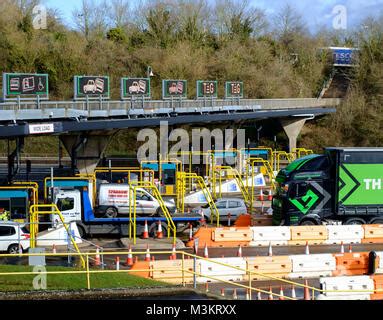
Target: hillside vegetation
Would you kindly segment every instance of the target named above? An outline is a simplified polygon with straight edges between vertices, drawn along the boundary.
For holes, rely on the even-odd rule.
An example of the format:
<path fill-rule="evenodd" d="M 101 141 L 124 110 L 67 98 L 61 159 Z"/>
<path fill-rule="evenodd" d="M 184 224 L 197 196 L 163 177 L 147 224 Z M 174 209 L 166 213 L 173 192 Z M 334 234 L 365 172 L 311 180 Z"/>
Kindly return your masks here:
<path fill-rule="evenodd" d="M 120 78 L 126 76 L 145 76 L 147 67 L 151 66 L 155 75 L 152 79 L 152 98 L 161 99 L 161 80 L 170 78 L 187 79 L 189 84 L 189 98 L 194 98 L 196 80 L 218 79 L 220 86 L 219 96 L 223 96 L 223 83 L 228 80 L 242 80 L 245 85 L 245 97 L 253 98 L 317 97 L 331 70 L 330 56 L 317 49 L 328 46 L 360 46 L 360 66 L 354 69 L 349 96 L 339 108 L 337 114 L 325 117 L 308 124 L 302 134 L 299 144 L 316 149 L 330 145 L 380 146 L 383 138 L 381 127 L 383 117 L 380 109 L 383 96 L 383 19 L 365 21 L 363 31 L 333 32 L 323 29 L 314 34 L 308 33 L 304 19 L 293 7 L 287 6 L 274 16 L 266 16 L 264 12 L 253 8 L 246 1 L 228 0 L 206 1 L 208 0 L 146 1 L 134 7 L 130 1 L 114 0 L 96 6 L 90 1 L 84 0 L 81 9 L 74 13 L 75 28 L 70 28 L 61 22 L 60 12 L 49 10 L 47 30 L 34 30 L 32 8 L 38 1 L 21 1 L 1 0 L 0 5 L 0 67 L 3 72 L 36 72 L 49 74 L 51 100 L 73 99 L 73 75 L 110 75 L 112 99 L 119 99 Z M 122 148 L 127 148 L 124 142 L 135 136 L 122 131 L 109 148 L 109 152 L 118 152 Z M 34 143 L 25 147 L 31 152 L 38 151 Z M 56 143 L 48 139 L 46 144 L 55 149 Z"/>

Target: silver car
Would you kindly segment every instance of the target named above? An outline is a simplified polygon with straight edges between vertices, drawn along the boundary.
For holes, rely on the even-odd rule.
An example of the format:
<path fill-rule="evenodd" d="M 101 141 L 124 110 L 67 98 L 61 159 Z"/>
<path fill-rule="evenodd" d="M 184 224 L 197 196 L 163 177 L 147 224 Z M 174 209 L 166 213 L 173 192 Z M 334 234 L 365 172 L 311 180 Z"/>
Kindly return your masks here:
<path fill-rule="evenodd" d="M 229 214 L 230 212 L 231 222 L 232 223 L 241 215 L 247 213 L 247 208 L 245 203 L 243 199 L 237 198 L 220 198 L 215 201 L 215 204 L 219 213 L 219 218 L 221 222 L 227 222 Z M 209 204 L 207 204 L 194 210 L 193 212 L 201 214 L 201 210 L 206 219 L 210 221 L 211 214 L 211 210 Z"/>

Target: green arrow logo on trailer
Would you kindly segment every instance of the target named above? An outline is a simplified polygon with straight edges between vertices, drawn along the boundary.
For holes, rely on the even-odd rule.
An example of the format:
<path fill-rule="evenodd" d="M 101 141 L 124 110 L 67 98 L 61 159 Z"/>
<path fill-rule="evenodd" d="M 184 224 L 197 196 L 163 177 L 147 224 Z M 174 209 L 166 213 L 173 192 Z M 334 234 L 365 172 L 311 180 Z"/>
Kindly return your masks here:
<path fill-rule="evenodd" d="M 312 208 L 319 198 L 318 195 L 316 195 L 311 189 L 307 191 L 306 195 L 301 198 L 302 202 L 296 199 L 289 199 L 291 203 L 292 203 L 304 214 L 305 214 Z"/>
<path fill-rule="evenodd" d="M 339 184 L 339 198 L 340 202 L 345 202 L 360 185 L 359 181 L 342 165 L 340 168 L 339 179 L 340 179 Z"/>

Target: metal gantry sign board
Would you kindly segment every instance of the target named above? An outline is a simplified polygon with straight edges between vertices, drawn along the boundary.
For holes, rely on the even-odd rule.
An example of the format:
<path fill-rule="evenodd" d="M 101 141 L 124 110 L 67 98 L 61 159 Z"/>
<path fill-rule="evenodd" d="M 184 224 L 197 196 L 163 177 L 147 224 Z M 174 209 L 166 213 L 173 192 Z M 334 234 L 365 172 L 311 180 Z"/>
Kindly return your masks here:
<path fill-rule="evenodd" d="M 243 82 L 239 81 L 228 81 L 230 82 L 225 82 L 225 98 L 243 98 L 244 89 Z"/>
<path fill-rule="evenodd" d="M 197 95 L 196 93 L 197 98 L 203 98 L 207 97 L 216 98 L 218 97 L 218 82 L 216 81 L 208 81 L 198 80 L 196 84 Z"/>
<path fill-rule="evenodd" d="M 109 99 L 110 95 L 110 82 L 108 76 L 74 76 L 74 99 L 83 98 L 97 98 L 101 97 Z"/>
<path fill-rule="evenodd" d="M 185 80 L 163 80 L 162 83 L 162 93 L 163 99 L 169 99 L 173 97 L 183 98 L 187 98 L 187 81 Z"/>
<path fill-rule="evenodd" d="M 138 97 L 143 97 L 150 98 L 151 93 L 150 86 L 150 78 L 121 78 L 121 99 L 124 99 L 133 97 L 137 96 Z"/>
<path fill-rule="evenodd" d="M 14 73 L 3 73 L 3 100 L 14 100 L 18 98 L 23 100 L 42 99 L 49 99 L 49 83 L 47 74 L 36 74 Z"/>

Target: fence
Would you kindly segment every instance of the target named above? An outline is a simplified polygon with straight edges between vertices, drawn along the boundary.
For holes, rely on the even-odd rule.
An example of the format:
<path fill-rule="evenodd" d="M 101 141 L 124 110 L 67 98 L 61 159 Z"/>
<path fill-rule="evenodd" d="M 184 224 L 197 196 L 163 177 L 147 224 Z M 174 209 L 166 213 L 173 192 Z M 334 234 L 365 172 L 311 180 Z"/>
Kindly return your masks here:
<path fill-rule="evenodd" d="M 348 290 L 347 289 L 337 290 L 332 289 L 330 290 L 317 288 L 289 280 L 283 279 L 247 269 L 242 268 L 225 263 L 202 257 L 182 251 L 158 251 L 152 254 L 165 254 L 174 255 L 181 254 L 181 267 L 173 270 L 181 271 L 182 277 L 182 285 L 186 287 L 186 274 L 192 274 L 194 287 L 196 287 L 196 281 L 197 277 L 201 277 L 227 284 L 240 288 L 245 289 L 250 292 L 249 298 L 253 292 L 257 292 L 267 294 L 288 300 L 296 300 L 296 298 L 289 297 L 261 289 L 252 286 L 253 275 L 261 276 L 269 280 L 274 280 L 284 284 L 292 285 L 312 292 L 312 299 L 314 299 L 316 292 L 323 295 L 332 293 L 340 295 L 343 293 L 356 294 L 354 293 L 367 294 L 371 294 L 371 288 L 367 289 L 360 288 Z M 65 256 L 69 254 L 73 256 L 78 256 L 82 255 L 86 260 L 86 266 L 85 270 L 58 271 L 28 272 L 0 272 L 0 276 L 34 275 L 39 274 L 53 275 L 62 274 L 82 274 L 86 277 L 87 289 L 91 290 L 91 275 L 99 274 L 128 273 L 136 274 L 140 272 L 148 273 L 153 272 L 153 268 L 147 267 L 124 270 L 96 270 L 90 268 L 90 257 L 99 254 L 100 256 L 115 255 L 143 255 L 147 252 L 95 252 L 78 253 L 48 253 L 42 255 L 53 257 Z M 248 278 L 248 284 L 239 283 L 229 280 L 221 279 L 217 276 L 214 276 L 198 272 L 196 266 L 197 260 L 211 264 L 216 268 L 226 268 L 246 274 Z M 190 261 L 190 257 L 193 261 L 193 270 L 185 268 L 186 261 Z M 40 256 L 43 254 L 21 254 L 17 256 L 27 257 L 32 256 Z M 372 290 L 375 294 L 381 294 L 383 291 L 380 287 Z M 0 258 L 11 257 L 15 257 L 15 255 L 7 254 L 1 254 Z M 172 270 L 166 267 L 167 272 Z"/>

